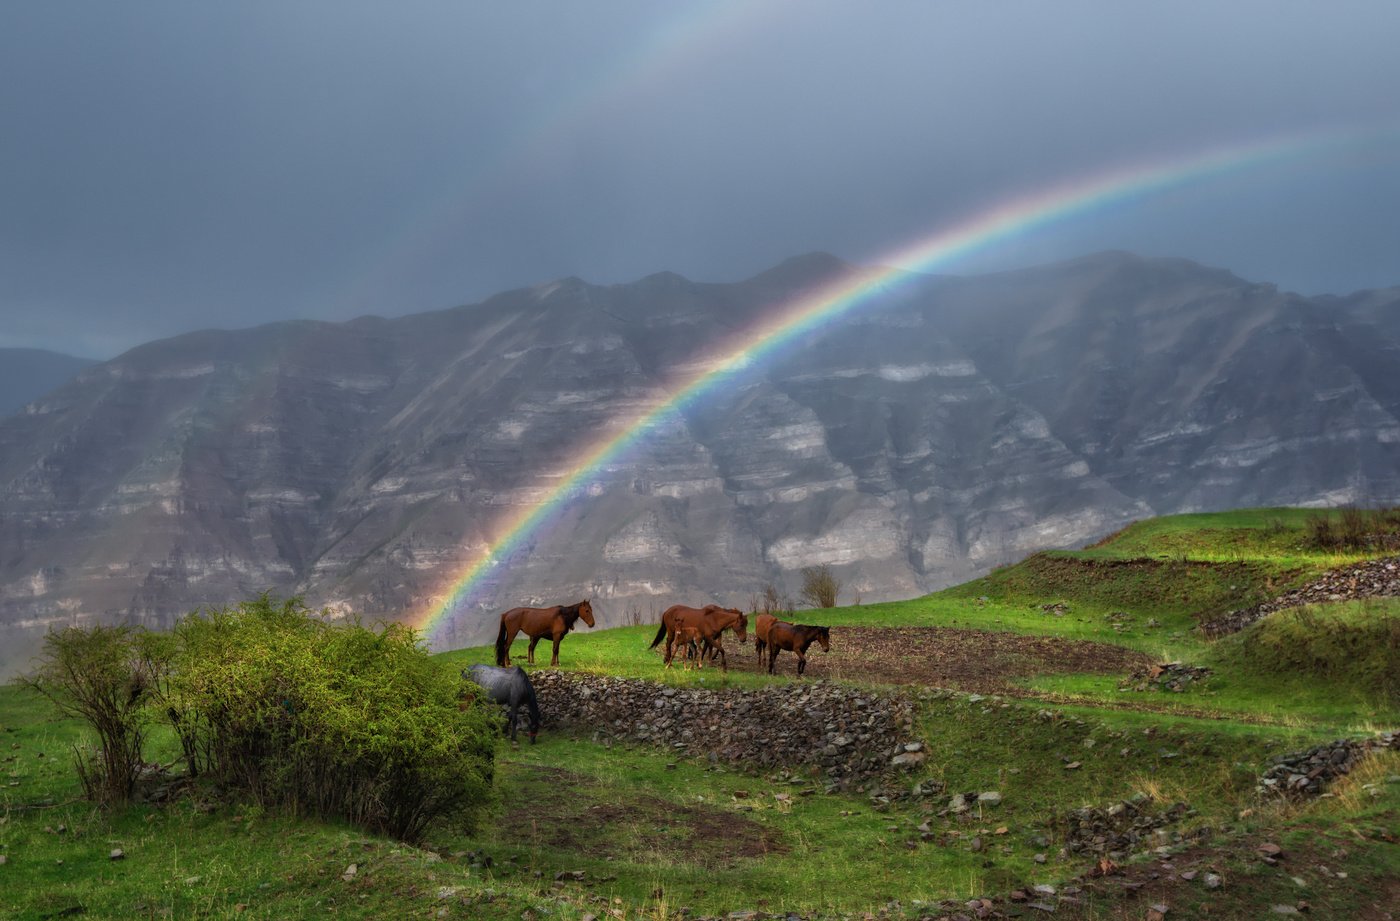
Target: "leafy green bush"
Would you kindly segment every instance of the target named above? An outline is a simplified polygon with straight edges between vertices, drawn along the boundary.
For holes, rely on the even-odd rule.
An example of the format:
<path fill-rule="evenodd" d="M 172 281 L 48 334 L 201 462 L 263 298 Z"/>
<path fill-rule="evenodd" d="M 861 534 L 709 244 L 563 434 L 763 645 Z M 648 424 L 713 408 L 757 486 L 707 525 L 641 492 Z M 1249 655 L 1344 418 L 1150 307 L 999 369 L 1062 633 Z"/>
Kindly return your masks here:
<path fill-rule="evenodd" d="M 97 749 L 74 748 L 76 769 L 88 799 L 107 804 L 124 802 L 131 797 L 142 766 L 142 748 L 149 717 L 145 705 L 150 689 L 149 679 L 140 662 L 136 642 L 137 633 L 129 628 L 96 626 L 88 629 L 73 627 L 51 632 L 46 635 L 37 670 L 19 679 L 19 683 L 43 694 L 65 715 L 84 719 L 99 737 Z"/>
<path fill-rule="evenodd" d="M 419 839 L 428 823 L 440 818 L 467 822 L 490 792 L 496 736 L 489 711 L 480 706 L 459 706 L 460 683 L 451 672 L 433 663 L 412 630 L 395 624 L 374 632 L 355 623 L 327 624 L 296 599 L 278 603 L 264 596 L 258 600 L 189 617 L 174 629 L 171 641 L 149 647 L 157 696 L 179 734 L 191 772 L 251 795 L 259 804 L 326 816 L 340 816 L 363 827 L 410 841 Z"/>

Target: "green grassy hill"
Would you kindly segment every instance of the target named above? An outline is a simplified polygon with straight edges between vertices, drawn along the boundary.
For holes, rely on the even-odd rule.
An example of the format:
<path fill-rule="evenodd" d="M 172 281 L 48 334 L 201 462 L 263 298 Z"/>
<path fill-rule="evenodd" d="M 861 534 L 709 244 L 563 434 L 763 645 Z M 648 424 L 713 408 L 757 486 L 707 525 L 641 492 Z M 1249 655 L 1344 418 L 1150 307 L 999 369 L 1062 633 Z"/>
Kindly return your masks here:
<path fill-rule="evenodd" d="M 471 832 L 439 830 L 421 850 L 330 823 L 276 815 L 202 791 L 164 805 L 139 804 L 110 815 L 81 802 L 69 751 L 83 729 L 19 687 L 0 688 L 0 918 L 183 918 L 690 918 L 744 911 L 811 917 L 948 917 L 984 895 L 996 917 L 1113 918 L 1141 918 L 1158 905 L 1171 917 L 1260 918 L 1285 908 L 1324 917 L 1381 918 L 1400 901 L 1400 753 L 1373 754 L 1322 799 L 1293 804 L 1258 797 L 1257 778 L 1283 753 L 1400 726 L 1400 599 L 1345 600 L 1273 614 L 1238 634 L 1210 642 L 1194 629 L 1199 622 L 1273 598 L 1368 553 L 1309 550 L 1309 511 L 1266 509 L 1143 521 L 1084 551 L 1042 553 L 960 586 L 910 601 L 798 613 L 797 620 L 832 625 L 832 651 L 811 654 L 807 677 L 911 695 L 926 759 L 913 772 L 831 793 L 821 777 L 782 767 L 761 770 L 618 740 L 604 731 L 545 731 L 538 746 L 501 744 L 491 817 Z M 648 626 L 571 633 L 561 650 L 562 669 L 694 687 L 755 688 L 796 682 L 790 654 L 767 676 L 749 648 L 730 643 L 730 671 L 663 669 Z M 1130 670 L 1165 661 L 1207 667 L 1213 674 L 1178 693 L 1125 681 Z M 1081 830 L 1088 815 L 1108 837 L 1133 817 L 1138 842 L 1107 867 Z M 474 648 L 441 654 L 444 669 L 492 659 L 492 649 Z M 1001 801 L 950 812 L 952 794 L 996 790 Z M 172 740 L 158 737 L 149 758 L 170 762 Z M 1265 842 L 1282 846 L 1283 857 L 1267 863 L 1256 849 Z"/>

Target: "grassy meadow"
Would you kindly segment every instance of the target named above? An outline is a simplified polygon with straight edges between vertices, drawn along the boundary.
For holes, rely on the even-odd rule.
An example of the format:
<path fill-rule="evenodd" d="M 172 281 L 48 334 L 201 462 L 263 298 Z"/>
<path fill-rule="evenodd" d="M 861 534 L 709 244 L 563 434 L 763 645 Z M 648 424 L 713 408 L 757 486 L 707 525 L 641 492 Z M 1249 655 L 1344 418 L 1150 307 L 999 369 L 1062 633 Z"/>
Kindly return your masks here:
<path fill-rule="evenodd" d="M 1083 891 L 1055 905 L 1058 918 L 1143 918 L 1154 904 L 1169 907 L 1168 918 L 1260 918 L 1286 907 L 1321 917 L 1379 919 L 1400 900 L 1400 752 L 1374 755 L 1321 799 L 1301 805 L 1261 800 L 1255 783 L 1274 757 L 1331 740 L 1400 727 L 1400 598 L 1347 602 L 1281 612 L 1214 643 L 1192 631 L 1197 621 L 1270 598 L 1367 553 L 1308 549 L 1309 511 L 1264 509 L 1143 521 L 1088 549 L 1042 553 L 963 585 L 908 601 L 799 612 L 799 621 L 832 625 L 832 652 L 811 651 L 808 679 L 897 688 L 915 698 L 926 761 L 887 784 L 839 793 L 802 771 L 748 770 L 659 748 L 546 730 L 537 745 L 500 743 L 492 803 L 474 828 L 434 828 L 418 848 L 335 823 L 273 813 L 199 787 L 169 802 L 102 811 L 82 800 L 70 752 L 86 730 L 19 686 L 0 687 L 0 918 L 373 918 L 668 919 L 753 911 L 814 917 L 945 917 L 938 900 L 1005 896 L 1025 887 L 1079 885 Z M 797 681 L 790 654 L 771 677 L 757 667 L 751 647 L 728 642 L 731 670 L 663 668 L 646 626 L 573 632 L 561 646 L 561 668 L 699 687 L 752 687 Z M 1183 802 L 1182 839 L 1152 838 L 1101 887 L 1074 882 L 1096 862 L 1067 848 L 1065 816 L 1084 806 L 1104 808 L 1133 798 L 1158 811 Z M 1080 668 L 1105 652 L 1210 667 L 1214 673 L 1181 693 L 1124 689 L 1122 671 Z M 944 810 L 951 792 L 1000 791 L 1001 801 L 957 816 Z M 492 660 L 493 650 L 482 646 L 438 655 L 444 670 Z M 174 738 L 156 730 L 146 757 L 167 764 L 179 753 Z M 934 636 L 939 655 L 919 657 L 900 645 Z M 1255 850 L 1266 841 L 1283 847 L 1284 858 L 1270 865 Z M 998 903 L 1011 916 L 1044 917 L 1023 903 Z M 916 784 L 942 787 L 939 796 L 898 796 Z M 954 658 L 965 644 L 958 669 L 940 671 L 943 651 Z M 518 639 L 511 653 L 523 663 L 526 643 Z"/>

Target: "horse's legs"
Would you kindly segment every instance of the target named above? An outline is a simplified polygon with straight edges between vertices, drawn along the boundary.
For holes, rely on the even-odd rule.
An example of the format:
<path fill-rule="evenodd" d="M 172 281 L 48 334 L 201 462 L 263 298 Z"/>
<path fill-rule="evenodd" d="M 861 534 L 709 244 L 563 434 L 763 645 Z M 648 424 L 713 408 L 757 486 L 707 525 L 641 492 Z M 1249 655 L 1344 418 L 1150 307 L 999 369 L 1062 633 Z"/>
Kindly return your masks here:
<path fill-rule="evenodd" d="M 798 658 L 797 676 L 801 677 L 804 673 L 806 662 L 805 650 L 799 649 L 795 651 Z"/>
<path fill-rule="evenodd" d="M 507 668 L 510 663 L 510 652 L 511 646 L 519 629 L 507 625 L 504 647 L 505 651 L 505 661 L 499 664 Z"/>
<path fill-rule="evenodd" d="M 541 637 L 539 636 L 532 636 L 530 640 L 528 648 L 527 660 L 528 664 L 534 664 L 535 662 L 534 655 L 535 647 Z"/>
<path fill-rule="evenodd" d="M 508 725 L 511 741 L 515 743 L 517 734 L 517 718 L 520 701 L 519 696 L 513 695 L 510 700 L 508 714 Z"/>
<path fill-rule="evenodd" d="M 553 654 L 551 663 L 551 667 L 557 667 L 559 663 L 559 656 L 558 656 L 560 644 L 564 634 L 556 634 L 553 638 Z"/>
<path fill-rule="evenodd" d="M 769 646 L 768 674 L 775 674 L 775 665 L 777 656 L 779 652 L 779 648 L 776 646 Z"/>
<path fill-rule="evenodd" d="M 664 661 L 667 667 L 670 667 L 673 657 L 673 643 L 676 637 L 676 632 L 668 628 Z"/>

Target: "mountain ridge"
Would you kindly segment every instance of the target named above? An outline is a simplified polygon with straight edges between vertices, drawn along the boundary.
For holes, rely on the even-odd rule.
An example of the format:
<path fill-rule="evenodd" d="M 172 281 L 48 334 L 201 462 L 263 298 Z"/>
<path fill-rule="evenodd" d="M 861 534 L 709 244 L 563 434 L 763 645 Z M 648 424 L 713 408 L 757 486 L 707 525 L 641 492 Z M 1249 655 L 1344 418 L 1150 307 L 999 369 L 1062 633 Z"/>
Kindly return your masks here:
<path fill-rule="evenodd" d="M 611 624 L 687 598 L 742 604 L 769 582 L 792 591 L 801 566 L 828 563 L 867 601 L 920 594 L 1042 547 L 1079 544 L 1149 514 L 1251 505 L 1400 501 L 1400 391 L 1384 371 L 1400 347 L 1400 290 L 1310 299 L 1189 262 L 1110 253 L 1008 273 L 969 277 L 908 275 L 861 307 L 804 332 L 654 425 L 647 438 L 580 487 L 528 543 L 485 578 L 441 637 L 448 644 L 480 640 L 493 609 L 588 594 Z M 420 621 L 509 521 L 549 495 L 592 445 L 671 397 L 678 373 L 782 303 L 864 269 L 820 253 L 797 257 L 739 283 L 698 283 L 664 271 L 621 286 L 565 279 L 430 313 L 332 323 L 296 320 L 233 331 L 207 330 L 142 345 L 100 365 L 0 424 L 0 624 L 45 625 L 87 619 L 163 624 L 198 605 L 226 603 L 266 589 L 303 594 L 315 605 Z"/>

